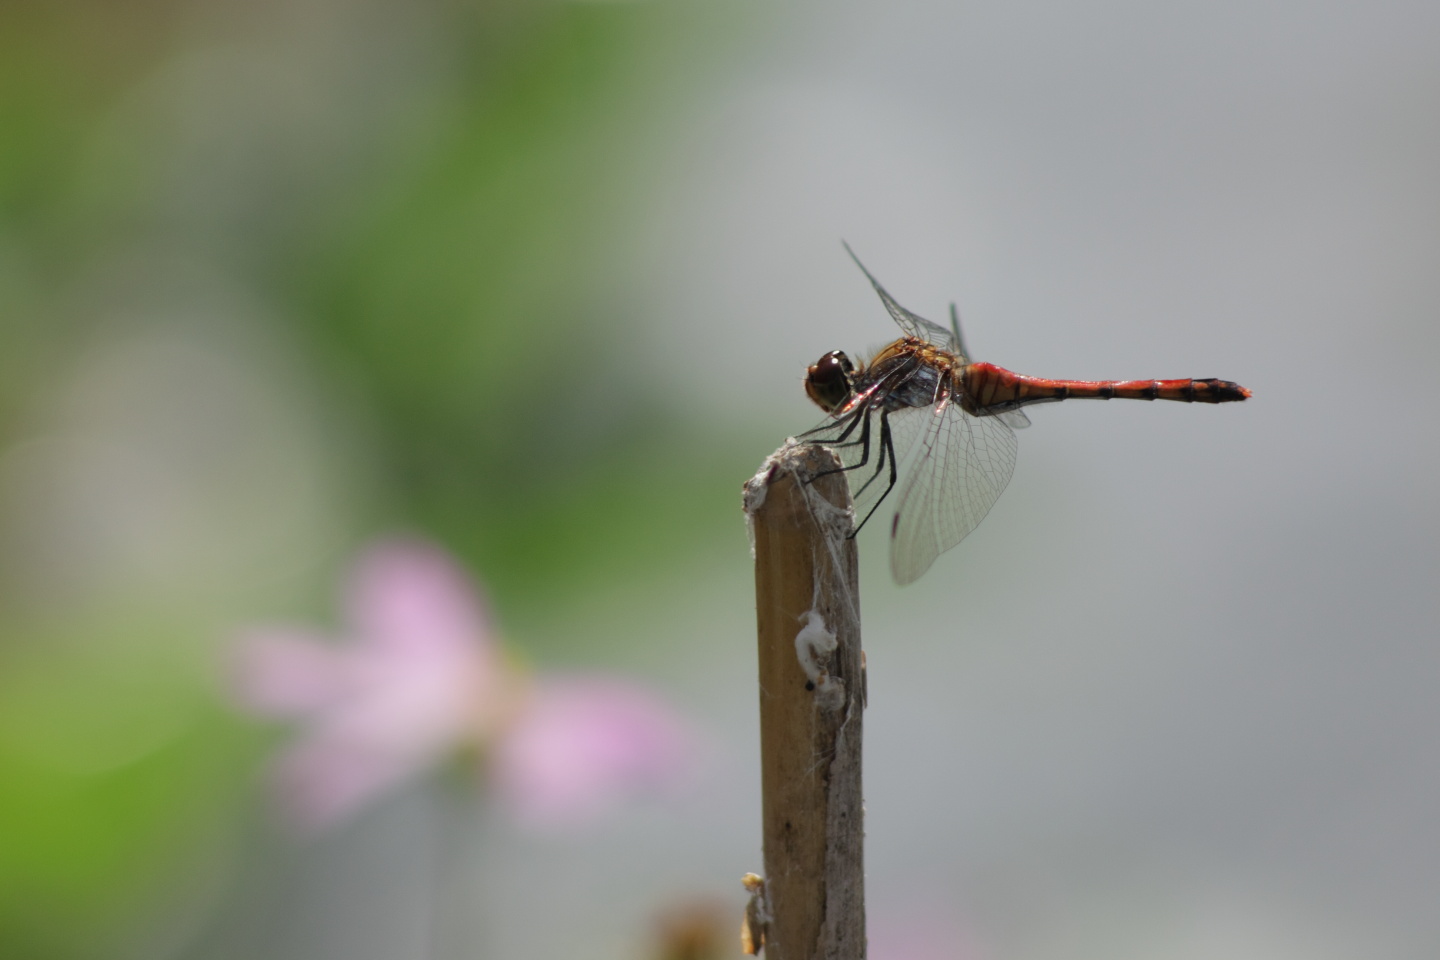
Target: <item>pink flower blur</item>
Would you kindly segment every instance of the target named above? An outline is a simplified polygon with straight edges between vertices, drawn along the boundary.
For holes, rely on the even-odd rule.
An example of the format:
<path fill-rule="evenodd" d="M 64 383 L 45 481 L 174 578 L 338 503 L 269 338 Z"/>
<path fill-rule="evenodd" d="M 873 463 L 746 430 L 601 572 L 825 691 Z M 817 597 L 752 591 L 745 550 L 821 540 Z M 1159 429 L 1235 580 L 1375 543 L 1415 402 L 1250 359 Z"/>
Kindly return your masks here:
<path fill-rule="evenodd" d="M 588 819 L 636 787 L 658 790 L 675 781 L 686 764 L 689 746 L 667 707 L 640 688 L 617 679 L 578 677 L 540 680 L 527 707 L 495 749 L 493 770 L 496 787 L 524 822 L 549 825 Z"/>
<path fill-rule="evenodd" d="M 491 759 L 489 780 L 516 816 L 527 823 L 550 824 L 587 819 L 637 788 L 654 789 L 674 780 L 686 762 L 688 740 L 676 715 L 635 685 L 607 679 L 530 680 L 506 665 L 484 604 L 464 572 L 438 547 L 415 540 L 388 540 L 372 546 L 358 560 L 344 595 L 345 634 L 337 640 L 295 626 L 253 629 L 241 637 L 235 656 L 234 685 L 239 703 L 253 715 L 299 721 L 302 733 L 273 763 L 273 782 L 282 811 L 299 828 L 320 828 L 336 823 L 385 793 L 463 750 Z"/>
<path fill-rule="evenodd" d="M 924 900 L 901 909 L 872 908 L 869 912 L 867 955 L 882 960 L 975 960 L 983 955 L 971 934 L 966 930 L 954 905 L 938 900 Z"/>

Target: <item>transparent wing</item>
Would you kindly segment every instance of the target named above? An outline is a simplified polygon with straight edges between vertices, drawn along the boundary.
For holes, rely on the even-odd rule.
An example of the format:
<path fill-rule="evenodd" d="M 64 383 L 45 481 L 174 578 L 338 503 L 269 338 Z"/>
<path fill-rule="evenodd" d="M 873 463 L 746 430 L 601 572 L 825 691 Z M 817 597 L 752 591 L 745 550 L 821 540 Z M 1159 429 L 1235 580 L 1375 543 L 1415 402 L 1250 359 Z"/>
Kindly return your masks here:
<path fill-rule="evenodd" d="M 924 419 L 912 429 L 918 436 L 908 463 L 901 459 L 903 478 L 898 493 L 899 499 L 892 528 L 891 565 L 894 578 L 902 586 L 918 579 L 941 553 L 955 546 L 979 524 L 1010 480 L 1014 467 L 1017 447 L 1016 436 L 1008 424 L 995 416 L 973 417 L 952 403 L 940 408 L 920 408 L 903 411 L 905 421 Z"/>
<path fill-rule="evenodd" d="M 954 352 L 967 359 L 971 356 L 965 344 L 957 306 L 954 302 L 950 303 L 950 309 L 951 329 L 953 333 L 953 340 Z"/>
<path fill-rule="evenodd" d="M 997 412 L 994 417 L 1013 429 L 1021 429 L 1031 426 L 1031 421 L 1023 410 L 1017 409 Z"/>
<path fill-rule="evenodd" d="M 905 333 L 925 340 L 949 352 L 964 356 L 962 344 L 958 342 L 951 330 L 933 323 L 912 313 L 896 302 L 859 260 L 847 243 L 845 249 L 872 284 L 890 314 Z"/>

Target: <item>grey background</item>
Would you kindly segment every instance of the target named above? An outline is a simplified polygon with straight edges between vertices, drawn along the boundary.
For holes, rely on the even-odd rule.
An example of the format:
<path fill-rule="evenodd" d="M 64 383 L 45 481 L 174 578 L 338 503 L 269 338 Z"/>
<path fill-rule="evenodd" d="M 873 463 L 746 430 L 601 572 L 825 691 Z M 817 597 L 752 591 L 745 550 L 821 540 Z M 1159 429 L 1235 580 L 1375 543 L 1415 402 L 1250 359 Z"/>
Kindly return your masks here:
<path fill-rule="evenodd" d="M 1068 404 L 1036 410 L 1010 487 L 977 533 L 903 592 L 887 580 L 882 526 L 861 540 L 870 689 L 866 749 L 872 954 L 875 958 L 1428 958 L 1440 951 L 1440 676 L 1436 362 L 1440 289 L 1440 6 L 1419 2 L 1292 2 L 947 4 L 887 2 L 775 5 L 649 161 L 660 174 L 630 233 L 617 239 L 618 280 L 649 333 L 635 367 L 672 380 L 676 406 L 711 423 L 764 423 L 753 458 L 819 419 L 799 388 L 805 365 L 830 348 L 858 352 L 895 335 L 879 303 L 839 247 L 843 236 L 904 305 L 934 319 L 958 299 L 976 356 L 1031 375 L 1085 378 L 1222 376 L 1255 390 L 1246 405 Z M 754 464 L 737 471 L 736 534 L 674 582 L 596 601 L 582 626 L 598 649 L 639 632 L 657 639 L 629 666 L 664 685 L 699 717 L 719 765 L 683 806 L 643 810 L 584 838 L 542 839 L 470 822 L 466 842 L 436 841 L 436 790 L 424 788 L 302 853 L 254 903 L 271 922 L 291 898 L 309 905 L 280 928 L 230 916 L 224 940 L 276 956 L 634 956 L 651 904 L 690 890 L 740 904 L 739 874 L 760 867 L 750 574 L 738 509 L 738 486 Z M 447 891 L 443 942 L 426 919 L 435 890 Z"/>

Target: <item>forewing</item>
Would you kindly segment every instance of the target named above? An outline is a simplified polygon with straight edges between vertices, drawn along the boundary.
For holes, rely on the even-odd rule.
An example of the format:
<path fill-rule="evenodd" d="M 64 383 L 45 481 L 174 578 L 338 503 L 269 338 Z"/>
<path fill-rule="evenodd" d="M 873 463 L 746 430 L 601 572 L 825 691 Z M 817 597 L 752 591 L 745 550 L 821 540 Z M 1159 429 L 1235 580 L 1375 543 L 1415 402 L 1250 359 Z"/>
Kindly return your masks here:
<path fill-rule="evenodd" d="M 892 529 L 891 566 L 895 580 L 903 586 L 919 578 L 941 553 L 956 545 L 978 525 L 1008 483 L 1014 468 L 1017 445 L 1013 429 L 995 416 L 973 417 L 952 403 L 940 409 L 931 408 L 914 411 L 926 419 L 908 464 L 901 461 L 904 472 Z"/>
<path fill-rule="evenodd" d="M 967 359 L 971 356 L 965 344 L 957 306 L 953 301 L 950 305 L 951 330 L 953 334 L 953 347 L 952 352 Z"/>
<path fill-rule="evenodd" d="M 898 303 L 894 299 L 865 267 L 847 244 L 844 244 L 846 250 L 871 283 L 890 314 L 905 333 L 925 340 L 949 352 L 963 355 L 963 350 L 950 330 L 929 321 L 909 311 Z"/>

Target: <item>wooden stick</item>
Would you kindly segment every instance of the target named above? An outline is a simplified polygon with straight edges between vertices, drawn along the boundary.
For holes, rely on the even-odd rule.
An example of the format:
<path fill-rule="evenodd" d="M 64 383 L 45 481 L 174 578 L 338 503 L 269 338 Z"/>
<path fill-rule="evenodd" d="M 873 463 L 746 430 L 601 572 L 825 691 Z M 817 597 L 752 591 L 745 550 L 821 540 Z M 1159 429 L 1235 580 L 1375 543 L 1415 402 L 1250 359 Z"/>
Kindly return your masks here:
<path fill-rule="evenodd" d="M 767 960 L 863 960 L 866 951 L 863 882 L 863 813 L 861 787 L 861 740 L 865 685 L 860 639 L 856 541 L 846 538 L 853 523 L 848 486 L 842 473 L 810 479 L 841 466 L 832 452 L 821 447 L 790 442 L 769 458 L 745 489 L 746 512 L 752 528 L 756 565 L 765 879 L 747 878 L 754 897 L 748 931 L 753 951 L 763 943 Z"/>

